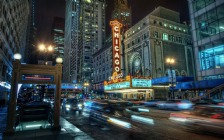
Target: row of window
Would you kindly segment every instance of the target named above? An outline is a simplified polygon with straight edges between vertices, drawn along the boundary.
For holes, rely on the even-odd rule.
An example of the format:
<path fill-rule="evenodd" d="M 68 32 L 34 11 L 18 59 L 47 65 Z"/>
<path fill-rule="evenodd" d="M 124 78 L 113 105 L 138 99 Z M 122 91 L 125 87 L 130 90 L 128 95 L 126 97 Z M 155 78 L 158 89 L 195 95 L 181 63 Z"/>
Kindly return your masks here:
<path fill-rule="evenodd" d="M 215 2 L 217 0 L 194 0 L 192 4 L 193 4 L 193 11 L 195 12 L 211 4 Z"/>
<path fill-rule="evenodd" d="M 197 38 L 199 39 L 203 39 L 212 36 L 221 32 L 224 32 L 224 4 L 214 9 L 213 9 L 199 16 L 195 19 L 196 30 Z"/>
<path fill-rule="evenodd" d="M 97 75 L 99 76 L 94 76 L 94 81 L 96 82 L 103 81 L 109 78 L 111 75 L 110 73 L 105 73 L 107 74 Z"/>
<path fill-rule="evenodd" d="M 141 36 L 140 36 L 134 40 L 132 40 L 132 42 L 127 44 L 127 48 L 131 48 L 130 47 L 135 45 L 136 44 L 137 44 L 146 39 L 149 37 L 149 32 L 146 32 L 146 33 Z"/>
<path fill-rule="evenodd" d="M 159 25 L 164 27 L 167 28 L 177 31 L 184 32 L 188 33 L 189 32 L 188 29 L 185 29 L 181 27 L 178 27 L 178 26 L 167 23 L 164 22 L 164 23 L 160 21 L 154 20 L 153 21 L 154 26 L 155 25 Z M 132 31 L 133 32 L 129 31 L 127 35 L 128 36 L 129 36 L 135 33 L 142 28 L 140 27 L 139 25 L 137 29 Z M 142 26 L 143 28 L 146 24 L 147 23 L 143 22 Z"/>
<path fill-rule="evenodd" d="M 181 27 L 178 27 L 178 26 L 167 23 L 164 22 L 164 23 L 160 21 L 154 20 L 153 23 L 156 24 L 157 24 L 166 28 L 167 28 L 177 31 L 184 32 L 188 32 L 188 30 Z"/>
<path fill-rule="evenodd" d="M 193 44 L 192 43 L 192 42 L 190 38 L 185 38 L 183 41 L 183 38 L 178 36 L 172 35 L 166 33 L 162 33 L 162 39 L 168 41 L 179 43 Z M 157 38 L 158 36 L 159 35 L 154 36 Z"/>

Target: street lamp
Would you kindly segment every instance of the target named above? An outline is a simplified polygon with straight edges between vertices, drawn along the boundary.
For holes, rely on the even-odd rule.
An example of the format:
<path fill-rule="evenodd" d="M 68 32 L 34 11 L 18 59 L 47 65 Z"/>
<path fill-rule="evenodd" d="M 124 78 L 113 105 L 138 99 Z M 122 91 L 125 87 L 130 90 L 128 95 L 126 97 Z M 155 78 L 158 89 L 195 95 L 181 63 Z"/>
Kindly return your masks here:
<path fill-rule="evenodd" d="M 89 86 L 89 83 L 87 82 L 84 83 L 85 94 L 87 94 L 87 89 L 88 91 L 87 87 Z"/>
<path fill-rule="evenodd" d="M 47 65 L 46 58 L 47 60 L 46 56 L 47 58 L 46 54 L 47 56 L 47 52 L 52 52 L 53 50 L 53 46 L 51 45 L 47 46 L 44 44 L 40 44 L 38 47 L 40 52 L 44 52 L 44 61 L 45 65 Z"/>
<path fill-rule="evenodd" d="M 56 61 L 58 64 L 62 64 L 63 60 L 61 57 L 57 57 L 56 60 Z"/>
<path fill-rule="evenodd" d="M 15 55 L 14 53 L 14 59 L 16 60 L 20 60 L 22 57 L 20 53 L 16 53 Z"/>
<path fill-rule="evenodd" d="M 171 87 L 172 91 L 171 98 L 175 99 L 174 98 L 174 77 L 173 73 L 172 66 L 175 62 L 175 59 L 173 58 L 167 58 L 166 61 L 170 68 L 170 74 L 168 71 L 168 76 L 171 77 Z M 175 75 L 175 72 L 174 73 Z"/>

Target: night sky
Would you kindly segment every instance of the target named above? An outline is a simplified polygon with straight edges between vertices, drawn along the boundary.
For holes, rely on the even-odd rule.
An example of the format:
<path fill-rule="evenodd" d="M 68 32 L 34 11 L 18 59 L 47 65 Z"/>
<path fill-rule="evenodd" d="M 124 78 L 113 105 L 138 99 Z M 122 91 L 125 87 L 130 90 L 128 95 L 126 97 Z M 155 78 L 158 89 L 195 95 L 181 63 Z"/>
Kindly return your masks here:
<path fill-rule="evenodd" d="M 153 11 L 156 7 L 161 6 L 176 11 L 180 13 L 181 22 L 186 21 L 189 23 L 189 19 L 188 4 L 187 0 L 129 0 L 129 2 L 132 8 L 132 15 L 133 25 L 139 21 L 143 18 L 148 14 Z M 56 16 L 64 18 L 65 14 L 65 0 L 37 0 L 38 4 L 37 9 L 37 27 L 38 31 L 37 33 L 39 41 L 42 41 L 47 42 L 49 39 L 53 18 Z M 106 19 L 108 23 L 108 24 L 107 31 L 109 27 L 109 21 L 111 16 L 111 12 L 114 6 L 113 3 L 114 0 L 106 0 L 108 6 L 107 11 L 107 15 Z"/>

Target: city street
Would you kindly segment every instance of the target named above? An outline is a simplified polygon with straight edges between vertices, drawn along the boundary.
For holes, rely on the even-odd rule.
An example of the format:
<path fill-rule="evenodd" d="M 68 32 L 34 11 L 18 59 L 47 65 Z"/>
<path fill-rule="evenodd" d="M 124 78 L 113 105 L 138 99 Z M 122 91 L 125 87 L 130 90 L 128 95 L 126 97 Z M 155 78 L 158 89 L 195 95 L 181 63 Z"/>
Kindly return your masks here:
<path fill-rule="evenodd" d="M 154 124 L 139 123 L 129 119 L 128 122 L 132 124 L 132 129 L 118 127 L 118 126 L 99 121 L 95 119 L 91 119 L 91 121 L 88 117 L 88 113 L 84 112 L 82 114 L 76 113 L 62 114 L 63 117 L 76 126 L 81 130 L 96 140 L 108 139 L 109 140 L 126 140 L 130 139 L 141 140 L 152 139 L 161 140 L 165 139 L 190 140 L 221 140 L 222 138 L 217 136 L 214 134 L 197 134 L 187 130 L 184 126 L 178 124 L 173 122 L 168 119 L 169 113 L 174 111 L 172 111 L 158 110 L 153 108 L 150 108 L 150 114 L 152 114 L 151 120 L 152 118 L 154 123 Z"/>

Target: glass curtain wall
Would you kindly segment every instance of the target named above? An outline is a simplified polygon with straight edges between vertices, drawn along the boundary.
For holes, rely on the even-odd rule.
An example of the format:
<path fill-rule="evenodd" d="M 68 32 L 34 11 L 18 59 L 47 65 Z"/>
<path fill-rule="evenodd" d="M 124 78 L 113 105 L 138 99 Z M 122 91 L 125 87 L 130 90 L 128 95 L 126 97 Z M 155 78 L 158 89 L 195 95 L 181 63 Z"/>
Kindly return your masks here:
<path fill-rule="evenodd" d="M 199 39 L 203 39 L 214 35 L 224 31 L 224 5 L 222 5 L 214 9 L 213 9 L 201 15 L 196 18 L 196 22 L 197 34 L 197 38 Z"/>

